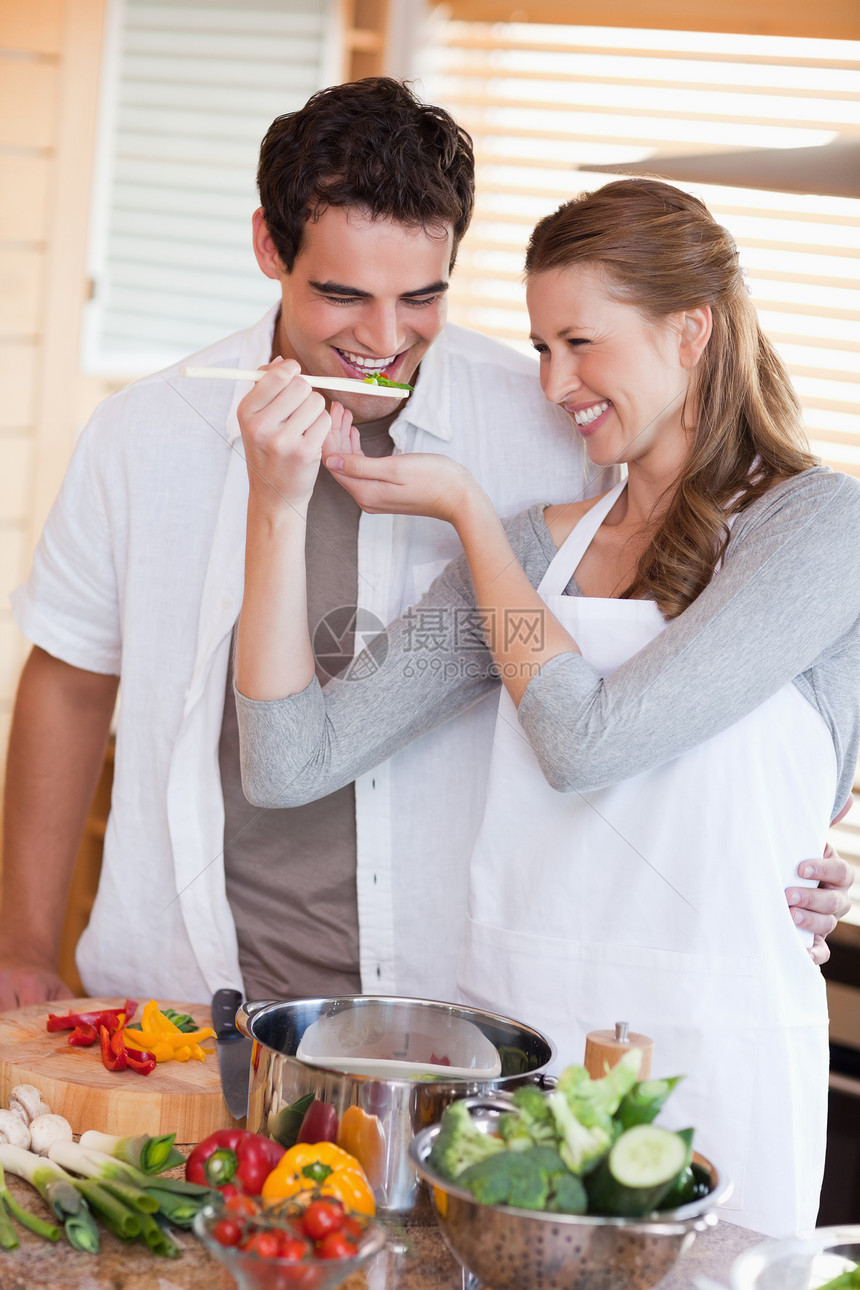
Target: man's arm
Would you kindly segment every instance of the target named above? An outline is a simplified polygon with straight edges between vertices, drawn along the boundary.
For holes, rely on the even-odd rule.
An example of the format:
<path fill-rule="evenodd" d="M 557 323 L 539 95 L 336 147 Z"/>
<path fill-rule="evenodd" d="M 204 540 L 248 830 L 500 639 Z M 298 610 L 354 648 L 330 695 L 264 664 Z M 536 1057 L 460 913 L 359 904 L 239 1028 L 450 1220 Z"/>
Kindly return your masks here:
<path fill-rule="evenodd" d="M 74 667 L 35 647 L 22 672 L 13 718 L 7 765 L 3 831 L 2 906 L 0 910 L 0 1011 L 69 994 L 58 973 L 59 947 L 74 864 L 87 815 L 103 763 L 119 678 Z"/>

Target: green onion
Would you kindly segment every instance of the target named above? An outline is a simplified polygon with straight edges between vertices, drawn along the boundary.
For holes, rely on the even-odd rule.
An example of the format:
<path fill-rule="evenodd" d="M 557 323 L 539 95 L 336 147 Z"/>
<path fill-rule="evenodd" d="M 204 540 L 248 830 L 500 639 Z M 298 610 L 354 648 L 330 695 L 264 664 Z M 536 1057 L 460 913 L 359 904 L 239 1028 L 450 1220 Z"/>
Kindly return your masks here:
<path fill-rule="evenodd" d="M 12 1226 L 6 1213 L 7 1209 L 22 1225 L 35 1234 L 52 1241 L 59 1240 L 60 1229 L 55 1225 L 31 1213 L 19 1203 L 8 1188 L 2 1166 L 0 1164 L 0 1217 L 0 1227 L 5 1231 Z M 2 1234 L 0 1234 L 0 1244 L 5 1248 L 14 1248 L 19 1243 L 13 1229 L 14 1246 L 6 1244 Z"/>
<path fill-rule="evenodd" d="M 131 1209 L 121 1200 L 110 1194 L 105 1187 L 89 1178 L 76 1180 L 75 1185 L 81 1194 L 98 1214 L 107 1227 L 122 1241 L 129 1241 L 140 1235 L 142 1228 L 142 1216 Z"/>
<path fill-rule="evenodd" d="M 122 1137 L 101 1133 L 95 1130 L 88 1130 L 81 1136 L 80 1145 L 89 1150 L 94 1150 L 130 1164 L 145 1174 L 156 1174 L 185 1163 L 185 1158 L 173 1145 L 176 1133 L 158 1136 L 141 1135 L 134 1137 Z"/>
<path fill-rule="evenodd" d="M 7 1250 L 15 1249 L 19 1246 L 19 1241 L 12 1223 L 9 1217 L 2 1199 L 0 1199 L 0 1248 Z"/>
<path fill-rule="evenodd" d="M 98 1231 L 85 1200 L 68 1174 L 56 1164 L 32 1153 L 3 1143 L 0 1147 L 0 1166 L 23 1178 L 33 1186 L 47 1202 L 63 1225 L 67 1238 L 74 1248 L 90 1253 L 97 1253 L 99 1246 Z"/>

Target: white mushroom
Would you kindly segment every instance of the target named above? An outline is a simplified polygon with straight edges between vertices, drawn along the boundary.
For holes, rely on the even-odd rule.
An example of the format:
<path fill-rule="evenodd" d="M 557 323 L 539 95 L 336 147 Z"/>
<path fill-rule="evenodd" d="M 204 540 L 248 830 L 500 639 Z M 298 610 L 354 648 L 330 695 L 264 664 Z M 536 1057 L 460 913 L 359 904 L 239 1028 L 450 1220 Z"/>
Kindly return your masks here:
<path fill-rule="evenodd" d="M 20 1084 L 12 1088 L 9 1099 L 10 1109 L 18 1115 L 28 1124 L 34 1119 L 39 1116 L 51 1113 L 51 1108 L 44 1099 L 41 1092 L 36 1086 L 29 1084 Z"/>
<path fill-rule="evenodd" d="M 53 1143 L 59 1141 L 73 1141 L 73 1134 L 71 1125 L 64 1117 L 54 1114 L 43 1114 L 35 1118 L 30 1125 L 30 1150 L 38 1155 L 47 1156 Z"/>
<path fill-rule="evenodd" d="M 19 1147 L 25 1150 L 29 1149 L 31 1142 L 31 1137 L 29 1129 L 20 1116 L 9 1110 L 0 1110 L 0 1144 L 4 1143 Z"/>

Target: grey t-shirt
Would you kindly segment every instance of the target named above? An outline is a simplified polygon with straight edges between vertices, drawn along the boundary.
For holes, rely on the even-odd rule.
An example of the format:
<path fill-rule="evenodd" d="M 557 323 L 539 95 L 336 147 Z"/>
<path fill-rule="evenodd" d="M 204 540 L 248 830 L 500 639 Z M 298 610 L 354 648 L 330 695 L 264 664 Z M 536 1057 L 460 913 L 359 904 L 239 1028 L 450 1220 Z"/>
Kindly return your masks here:
<path fill-rule="evenodd" d="M 351 782 L 307 805 L 269 811 L 250 805 L 242 791 L 239 761 L 239 741 L 231 668 L 218 751 L 225 810 L 225 886 L 236 926 L 245 993 L 249 999 L 313 997 L 318 995 L 359 993 L 361 989 L 356 884 L 356 835 L 354 790 Z M 317 675 L 323 685 L 352 659 L 354 645 L 353 618 L 357 595 L 357 548 L 360 507 L 326 470 L 321 469 L 309 509 L 306 546 L 310 629 L 317 657 Z M 396 413 L 360 427 L 363 451 L 369 456 L 386 456 L 394 449 L 389 432 Z"/>
<path fill-rule="evenodd" d="M 579 654 L 562 654 L 549 661 L 530 682 L 517 713 L 548 779 L 557 788 L 586 793 L 659 765 L 716 735 L 791 682 L 823 716 L 833 739 L 839 774 L 834 816 L 850 794 L 860 743 L 860 481 L 818 466 L 776 486 L 736 518 L 721 569 L 698 599 L 640 652 L 605 679 Z M 483 697 L 497 683 L 474 610 L 474 592 L 464 555 L 449 564 L 416 607 L 390 625 L 375 648 L 379 665 L 346 684 L 335 680 L 323 692 L 315 681 L 296 696 L 260 703 L 238 695 L 244 788 L 259 803 L 301 802 L 330 791 L 392 755 L 397 749 Z M 510 542 L 532 585 L 537 586 L 556 551 L 539 505 L 505 522 Z M 417 652 L 422 617 L 448 623 L 448 635 L 436 630 L 426 659 Z M 573 582 L 569 594 L 582 594 Z"/>

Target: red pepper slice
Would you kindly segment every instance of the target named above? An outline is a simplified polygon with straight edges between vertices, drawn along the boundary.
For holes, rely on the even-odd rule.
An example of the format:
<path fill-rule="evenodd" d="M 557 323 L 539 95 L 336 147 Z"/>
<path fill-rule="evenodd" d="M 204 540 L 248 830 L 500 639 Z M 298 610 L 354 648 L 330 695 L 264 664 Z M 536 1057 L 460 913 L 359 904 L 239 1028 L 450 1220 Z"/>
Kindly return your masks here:
<path fill-rule="evenodd" d="M 105 1026 L 100 1026 L 99 1031 L 101 1046 L 102 1061 L 106 1069 L 111 1071 L 124 1070 L 127 1066 L 127 1057 L 121 1033 L 118 1029 L 112 1036 Z"/>
<path fill-rule="evenodd" d="M 156 1058 L 151 1052 L 125 1048 L 128 1067 L 134 1070 L 141 1075 L 149 1075 L 156 1067 Z"/>
<path fill-rule="evenodd" d="M 89 1047 L 96 1042 L 98 1035 L 95 1027 L 88 1023 L 82 1023 L 76 1026 L 72 1034 L 68 1039 L 68 1043 L 73 1046 Z"/>
<path fill-rule="evenodd" d="M 105 1009 L 96 1011 L 61 1014 L 49 1014 L 47 1021 L 47 1030 L 52 1032 L 75 1028 L 80 1025 L 89 1024 L 97 1029 L 103 1025 L 111 1031 L 118 1027 L 120 1014 L 124 1015 L 125 1025 L 130 1021 L 137 1007 L 137 1000 L 127 1000 L 123 1006 L 115 1009 Z"/>

